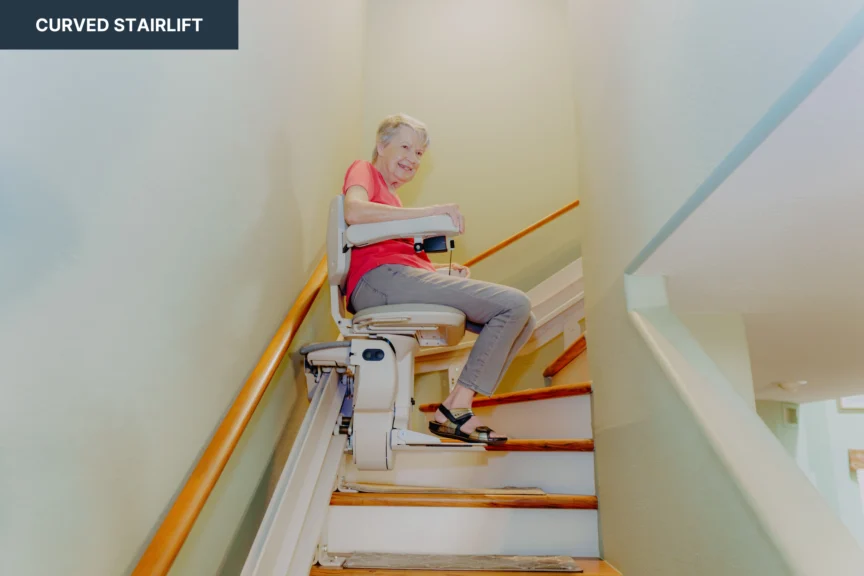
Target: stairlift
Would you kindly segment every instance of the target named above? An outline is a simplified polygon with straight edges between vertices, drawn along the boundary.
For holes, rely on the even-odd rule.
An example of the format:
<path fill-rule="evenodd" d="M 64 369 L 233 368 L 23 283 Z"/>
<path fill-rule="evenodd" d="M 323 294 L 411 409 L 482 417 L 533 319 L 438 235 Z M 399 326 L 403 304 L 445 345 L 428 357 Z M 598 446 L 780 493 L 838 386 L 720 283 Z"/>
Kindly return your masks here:
<path fill-rule="evenodd" d="M 347 391 L 333 434 L 348 435 L 347 450 L 352 452 L 355 465 L 361 470 L 392 470 L 395 463 L 394 451 L 424 449 L 471 450 L 483 447 L 466 443 L 443 443 L 439 437 L 410 430 L 409 424 L 414 398 L 414 356 L 421 347 L 458 345 L 464 334 L 466 318 L 463 312 L 452 307 L 424 304 L 389 305 L 365 309 L 349 318 L 346 313 L 345 298 L 346 279 L 353 248 L 393 239 L 408 239 L 413 241 L 415 251 L 444 252 L 454 249 L 453 237 L 460 234 L 448 215 L 443 215 L 373 224 L 347 225 L 344 216 L 344 196 L 340 195 L 331 200 L 327 236 L 327 259 L 331 314 L 341 333 L 340 341 L 307 345 L 301 349 L 308 392 L 310 399 L 316 388 L 334 377 L 341 379 Z"/>

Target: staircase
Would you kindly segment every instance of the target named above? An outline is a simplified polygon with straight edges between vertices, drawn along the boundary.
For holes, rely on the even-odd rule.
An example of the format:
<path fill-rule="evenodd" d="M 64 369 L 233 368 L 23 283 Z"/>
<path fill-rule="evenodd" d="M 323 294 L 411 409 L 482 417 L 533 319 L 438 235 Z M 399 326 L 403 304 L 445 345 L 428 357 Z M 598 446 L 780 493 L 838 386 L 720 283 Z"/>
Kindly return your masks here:
<path fill-rule="evenodd" d="M 421 451 L 400 453 L 393 470 L 376 471 L 358 470 L 350 453 L 342 455 L 310 574 L 374 574 L 381 576 L 421 573 L 456 574 L 563 572 L 607 576 L 619 573 L 599 558 L 598 502 L 595 489 L 593 433 L 591 419 L 591 382 L 571 379 L 588 376 L 583 354 L 588 346 L 580 324 L 584 317 L 581 258 L 529 291 L 538 327 L 522 354 L 535 350 L 562 336 L 565 351 L 550 365 L 536 367 L 549 386 L 476 398 L 472 408 L 484 423 L 511 437 L 506 444 L 459 451 Z M 421 350 L 415 361 L 415 374 L 447 370 L 452 386 L 473 346 L 474 335 L 469 335 L 457 346 Z M 417 410 L 430 421 L 439 404 L 420 405 Z M 425 421 L 419 419 L 414 430 L 426 433 Z"/>
<path fill-rule="evenodd" d="M 402 425 L 388 429 L 381 460 L 365 464 L 363 472 L 352 465 L 359 441 L 353 404 L 355 379 L 348 366 L 359 369 L 380 358 L 362 358 L 365 363 L 347 362 L 340 345 L 321 348 L 303 357 L 309 402 L 241 572 L 242 576 L 305 576 L 332 572 L 392 575 L 425 572 L 433 574 L 559 572 L 606 576 L 617 573 L 599 558 L 598 504 L 595 492 L 590 377 L 584 352 L 584 313 L 582 265 L 580 257 L 527 292 L 538 323 L 520 355 L 530 354 L 561 336 L 567 349 L 544 373 L 548 387 L 492 396 L 475 400 L 475 410 L 489 424 L 512 438 L 505 445 L 489 446 L 430 441 L 422 417 L 434 413 L 435 405 L 423 406 L 414 415 L 415 430 L 406 421 L 414 401 L 405 395 L 392 405 Z M 321 289 L 329 283 L 329 259 L 323 256 L 244 384 L 136 564 L 133 576 L 167 576 Z M 469 333 L 457 345 L 422 349 L 414 357 L 414 375 L 446 370 L 452 387 L 474 344 Z M 464 263 L 470 267 L 580 205 L 577 199 Z M 375 436 L 366 429 L 365 444 L 374 454 Z M 337 323 L 342 319 L 341 304 L 330 310 Z M 400 455 L 390 460 L 389 448 Z"/>
<path fill-rule="evenodd" d="M 618 573 L 601 559 L 594 468 L 594 445 L 591 415 L 592 387 L 587 370 L 581 259 L 576 260 L 528 292 L 538 325 L 522 351 L 523 355 L 563 339 L 564 352 L 550 364 L 532 367 L 547 386 L 476 398 L 472 408 L 484 423 L 509 436 L 508 443 L 490 446 L 447 440 L 434 444 L 399 444 L 398 456 L 385 465 L 355 465 L 356 448 L 349 443 L 346 432 L 354 422 L 340 416 L 352 397 L 346 395 L 355 380 L 338 376 L 345 352 L 339 346 L 333 358 L 324 353 L 311 360 L 333 372 L 307 371 L 310 404 L 242 572 L 243 576 L 365 573 L 382 576 L 424 572 L 433 574 L 576 573 L 607 576 Z M 447 371 L 451 388 L 474 344 L 471 334 L 456 345 L 422 349 L 414 358 L 414 373 Z M 404 437 L 427 432 L 427 424 L 439 406 L 434 403 L 417 406 Z"/>
<path fill-rule="evenodd" d="M 573 562 L 583 574 L 594 576 L 619 574 L 600 558 L 591 420 L 591 384 L 581 382 L 497 395 L 475 401 L 475 413 L 494 429 L 502 430 L 514 439 L 504 444 L 470 452 L 402 453 L 394 471 L 358 471 L 352 464 L 350 454 L 343 459 L 319 546 L 320 564 L 313 567 L 310 574 L 375 574 L 381 576 L 420 573 L 412 564 L 421 562 L 423 572 L 445 574 L 504 574 L 502 570 L 454 570 L 453 559 L 472 562 L 503 556 L 550 556 Z M 376 568 L 351 567 L 350 558 L 376 562 Z M 420 405 L 419 410 L 431 419 L 438 404 Z M 333 558 L 349 559 L 342 568 L 325 566 Z M 543 571 L 576 572 L 571 564 L 560 568 L 546 566 Z M 523 571 L 507 570 L 507 574 L 537 572 L 537 566 Z"/>

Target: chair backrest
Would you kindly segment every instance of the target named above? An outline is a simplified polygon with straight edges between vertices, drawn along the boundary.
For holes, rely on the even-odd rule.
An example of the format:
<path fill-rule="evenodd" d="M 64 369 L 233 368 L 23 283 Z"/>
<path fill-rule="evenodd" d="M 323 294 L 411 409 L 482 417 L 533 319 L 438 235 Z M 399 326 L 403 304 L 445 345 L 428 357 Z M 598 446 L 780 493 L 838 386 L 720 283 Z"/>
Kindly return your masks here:
<path fill-rule="evenodd" d="M 328 281 L 331 286 L 337 286 L 341 294 L 345 294 L 347 275 L 350 265 L 351 250 L 345 250 L 346 243 L 344 237 L 347 226 L 344 216 L 344 196 L 340 194 L 331 201 L 330 205 L 327 236 Z"/>
<path fill-rule="evenodd" d="M 394 318 L 384 317 L 367 318 L 355 332 L 353 319 L 347 316 L 345 297 L 346 285 L 351 256 L 348 228 L 344 215 L 344 196 L 340 194 L 331 200 L 326 238 L 328 278 L 331 314 L 344 338 L 367 337 L 376 334 L 391 334 L 414 335 L 422 346 L 437 346 L 452 345 L 458 342 L 464 333 L 464 315 L 456 310 L 434 310 L 430 313 L 427 306 L 415 305 L 409 310 L 398 310 L 392 312 L 403 316 L 409 311 L 412 321 L 402 317 L 394 324 Z M 403 236 L 407 231 L 403 222 L 396 222 L 389 227 L 380 223 L 375 225 L 376 234 L 371 234 L 369 230 L 362 230 L 363 224 L 353 227 L 357 237 L 352 242 L 361 245 L 383 238 Z M 416 219 L 411 222 L 421 238 L 458 233 L 448 216 L 439 217 L 435 216 L 423 221 Z"/>

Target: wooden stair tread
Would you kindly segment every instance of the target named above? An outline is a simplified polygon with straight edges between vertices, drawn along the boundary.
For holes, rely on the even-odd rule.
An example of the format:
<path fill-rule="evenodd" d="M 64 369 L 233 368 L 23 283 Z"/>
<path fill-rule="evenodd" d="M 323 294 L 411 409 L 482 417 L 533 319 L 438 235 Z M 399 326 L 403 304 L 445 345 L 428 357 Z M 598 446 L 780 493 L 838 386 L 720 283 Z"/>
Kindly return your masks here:
<path fill-rule="evenodd" d="M 532 575 L 536 576 L 539 572 L 493 571 L 481 571 L 425 570 L 421 572 L 414 570 L 386 569 L 329 568 L 318 566 L 313 566 L 310 572 L 310 576 L 415 576 L 419 575 L 436 576 L 525 576 Z M 596 558 L 580 558 L 576 557 L 575 561 L 584 571 L 577 576 L 621 576 L 619 572 L 606 562 Z M 544 574 L 557 574 L 548 572 Z"/>
<path fill-rule="evenodd" d="M 524 495 L 482 494 L 451 494 L 391 493 L 387 494 L 377 493 L 352 493 L 334 492 L 331 497 L 330 506 L 364 506 L 421 507 L 472 508 L 519 508 L 542 509 L 570 509 L 597 510 L 598 501 L 596 496 L 571 495 L 559 494 Z"/>
<path fill-rule="evenodd" d="M 543 371 L 543 377 L 552 377 L 562 370 L 571 362 L 584 352 L 587 348 L 586 334 L 583 334 L 572 344 L 554 361 Z"/>
<path fill-rule="evenodd" d="M 419 493 L 440 494 L 497 494 L 520 495 L 542 495 L 547 493 L 538 488 L 469 488 L 404 485 L 361 482 L 340 482 L 340 488 L 345 488 L 347 492 L 355 491 L 362 493 L 383 493 L 387 494 L 398 493 L 408 493 L 415 494 Z"/>
<path fill-rule="evenodd" d="M 594 439 L 510 439 L 506 443 L 495 445 L 485 445 L 486 451 L 514 452 L 521 452 L 525 451 L 534 452 L 545 451 L 556 452 L 560 451 L 569 452 L 594 452 Z M 442 438 L 442 443 L 462 443 L 461 441 Z"/>
<path fill-rule="evenodd" d="M 591 381 L 573 384 L 567 384 L 500 394 L 484 397 L 476 397 L 471 407 L 476 408 L 485 406 L 500 405 L 514 403 L 541 400 L 591 394 Z M 436 411 L 441 403 L 422 404 L 419 408 L 420 412 L 428 413 Z"/>

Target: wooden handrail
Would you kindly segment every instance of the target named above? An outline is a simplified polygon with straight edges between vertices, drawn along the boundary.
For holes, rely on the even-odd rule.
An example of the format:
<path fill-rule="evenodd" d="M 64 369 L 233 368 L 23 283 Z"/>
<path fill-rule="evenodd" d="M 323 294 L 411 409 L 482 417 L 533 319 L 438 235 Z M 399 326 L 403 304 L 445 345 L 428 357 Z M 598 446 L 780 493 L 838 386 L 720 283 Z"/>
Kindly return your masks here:
<path fill-rule="evenodd" d="M 553 377 L 567 366 L 571 362 L 584 352 L 587 348 L 586 334 L 584 333 L 576 340 L 543 371 L 543 378 L 549 378 Z"/>
<path fill-rule="evenodd" d="M 858 450 L 850 449 L 849 452 L 850 469 L 854 472 L 858 470 L 864 470 L 864 450 Z"/>
<path fill-rule="evenodd" d="M 485 259 L 553 220 L 575 208 L 580 204 L 580 200 L 576 200 L 538 221 L 519 232 L 499 243 L 464 263 L 464 266 L 469 267 Z"/>
<path fill-rule="evenodd" d="M 327 264 L 325 256 L 320 262 L 263 354 L 224 418 L 180 493 L 147 547 L 133 572 L 133 576 L 162 576 L 167 574 L 223 470 L 289 347 L 298 329 L 327 278 Z"/>
<path fill-rule="evenodd" d="M 131 576 L 166 576 L 234 450 L 297 332 L 327 278 L 327 261 L 325 256 L 316 268 L 233 403 L 176 499 L 139 560 Z M 576 200 L 466 262 L 465 267 L 481 261 L 579 205 Z"/>

